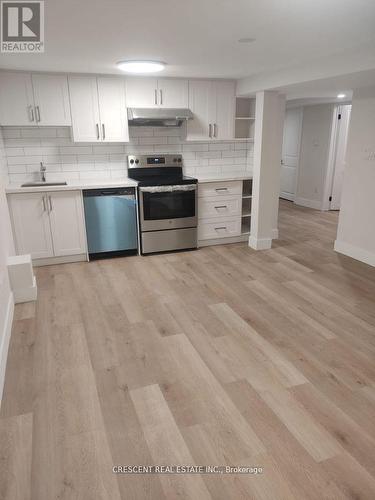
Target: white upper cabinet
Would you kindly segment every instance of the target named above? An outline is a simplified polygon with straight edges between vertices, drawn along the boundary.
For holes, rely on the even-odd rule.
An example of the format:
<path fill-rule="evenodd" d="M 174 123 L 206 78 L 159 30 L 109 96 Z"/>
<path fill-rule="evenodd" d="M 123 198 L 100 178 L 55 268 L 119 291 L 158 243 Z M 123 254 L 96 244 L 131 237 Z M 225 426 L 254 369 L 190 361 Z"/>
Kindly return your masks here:
<path fill-rule="evenodd" d="M 188 105 L 188 80 L 172 79 L 166 78 L 162 79 L 135 77 L 126 79 L 126 101 L 128 107 L 151 108 L 186 108 Z"/>
<path fill-rule="evenodd" d="M 74 141 L 79 142 L 96 142 L 100 140 L 100 124 L 99 107 L 97 91 L 97 82 L 96 77 L 90 76 L 71 76 L 69 79 L 69 87 L 72 118 L 72 128 Z"/>
<path fill-rule="evenodd" d="M 106 142 L 120 142 L 129 141 L 127 112 L 125 96 L 125 83 L 124 79 L 105 77 L 98 77 L 97 81 L 98 87 L 99 108 L 101 127 L 102 140 Z"/>
<path fill-rule="evenodd" d="M 216 117 L 213 124 L 213 129 L 212 133 L 214 138 L 219 140 L 234 139 L 235 112 L 235 82 L 229 81 L 213 81 L 214 90 L 213 94 L 216 100 Z"/>
<path fill-rule="evenodd" d="M 49 192 L 47 196 L 52 238 L 54 250 L 54 256 L 65 256 L 82 254 L 86 252 L 85 235 L 83 212 L 81 193 L 78 191 L 57 191 L 55 192 Z"/>
<path fill-rule="evenodd" d="M 128 130 L 124 80 L 112 77 L 72 76 L 69 79 L 69 85 L 72 119 L 73 138 L 75 142 L 129 142 L 129 137 Z"/>
<path fill-rule="evenodd" d="M 26 254 L 30 254 L 33 259 L 53 257 L 53 247 L 48 210 L 48 201 L 45 193 L 28 193 L 26 194 L 13 194 L 9 196 L 9 203 L 12 219 L 16 245 L 18 255 Z"/>
<path fill-rule="evenodd" d="M 208 140 L 212 134 L 212 124 L 215 119 L 215 102 L 212 97 L 213 88 L 212 81 L 206 80 L 190 80 L 189 85 L 188 105 L 194 115 L 193 119 L 188 121 L 187 126 L 187 140 Z"/>
<path fill-rule="evenodd" d="M 187 123 L 187 140 L 201 140 L 214 139 L 221 140 L 234 138 L 235 97 L 235 82 L 227 81 L 191 80 L 189 83 L 189 107 L 195 117 Z"/>
<path fill-rule="evenodd" d="M 170 79 L 164 78 L 166 79 L 158 79 L 158 101 L 159 107 L 170 108 L 188 108 L 188 80 Z"/>
<path fill-rule="evenodd" d="M 142 108 L 149 108 L 158 107 L 157 79 L 153 78 L 144 77 L 134 77 L 126 79 L 126 101 L 127 107 Z"/>
<path fill-rule="evenodd" d="M 51 75 L 10 72 L 4 72 L 0 74 L 0 125 L 7 126 L 31 126 L 35 125 L 58 126 L 71 126 L 68 88 L 66 76 L 60 75 Z"/>
<path fill-rule="evenodd" d="M 66 75 L 50 75 L 32 74 L 32 84 L 33 84 L 36 119 L 39 125 L 50 126 L 71 126 L 71 121 L 68 86 Z"/>
<path fill-rule="evenodd" d="M 20 126 L 36 125 L 34 105 L 33 92 L 31 77 L 29 73 L 3 72 L 0 75 L 0 125 Z"/>

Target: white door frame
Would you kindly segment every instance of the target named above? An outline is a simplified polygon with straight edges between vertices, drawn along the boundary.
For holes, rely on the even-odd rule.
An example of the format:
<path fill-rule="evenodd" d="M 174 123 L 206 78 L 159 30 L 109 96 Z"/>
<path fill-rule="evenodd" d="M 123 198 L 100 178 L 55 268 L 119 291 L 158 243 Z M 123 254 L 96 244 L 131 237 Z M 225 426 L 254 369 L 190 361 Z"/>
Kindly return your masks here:
<path fill-rule="evenodd" d="M 333 114 L 332 130 L 331 135 L 329 156 L 326 175 L 325 182 L 323 203 L 322 204 L 322 210 L 327 211 L 331 209 L 331 200 L 330 200 L 332 193 L 334 178 L 335 168 L 337 156 L 338 138 L 339 138 L 340 126 L 339 114 L 342 113 L 342 107 L 349 104 L 344 104 L 335 106 Z"/>

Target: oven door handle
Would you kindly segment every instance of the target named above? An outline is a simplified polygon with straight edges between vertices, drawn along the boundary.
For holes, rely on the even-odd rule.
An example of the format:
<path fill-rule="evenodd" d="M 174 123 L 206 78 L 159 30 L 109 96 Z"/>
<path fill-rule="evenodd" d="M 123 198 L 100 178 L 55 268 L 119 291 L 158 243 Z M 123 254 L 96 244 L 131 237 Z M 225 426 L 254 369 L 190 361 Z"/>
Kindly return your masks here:
<path fill-rule="evenodd" d="M 198 188 L 196 184 L 189 184 L 187 185 L 178 185 L 156 186 L 149 186 L 141 187 L 139 188 L 140 192 L 154 193 L 171 192 L 177 192 L 194 191 Z"/>

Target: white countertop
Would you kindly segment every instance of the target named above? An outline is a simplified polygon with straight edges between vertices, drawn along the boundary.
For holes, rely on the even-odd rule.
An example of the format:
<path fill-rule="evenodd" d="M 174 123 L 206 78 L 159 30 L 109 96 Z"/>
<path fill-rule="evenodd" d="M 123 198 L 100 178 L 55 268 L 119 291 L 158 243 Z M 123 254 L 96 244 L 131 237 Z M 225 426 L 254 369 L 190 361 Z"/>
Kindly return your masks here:
<path fill-rule="evenodd" d="M 111 188 L 120 187 L 133 187 L 137 186 L 137 182 L 128 178 L 121 178 L 123 179 L 99 180 L 101 179 L 89 180 L 77 180 L 67 181 L 67 185 L 43 186 L 39 186 L 23 187 L 19 184 L 11 184 L 6 187 L 6 193 L 10 194 L 11 193 L 37 192 L 52 191 L 77 190 L 92 189 Z"/>
<path fill-rule="evenodd" d="M 75 180 L 67 181 L 67 185 L 21 187 L 21 184 L 9 184 L 6 188 L 6 194 L 17 193 L 38 192 L 51 191 L 77 190 L 92 189 L 110 188 L 121 187 L 133 187 L 137 186 L 137 182 L 126 177 L 127 178 L 109 180 L 107 179 L 102 180 L 98 179 L 92 180 Z M 242 174 L 220 175 L 195 175 L 199 183 L 219 182 L 232 181 L 251 179 L 252 177 L 251 173 L 247 174 L 243 173 Z"/>
<path fill-rule="evenodd" d="M 251 173 L 241 173 L 243 174 L 238 173 L 240 174 L 216 175 L 197 175 L 193 176 L 197 178 L 199 183 L 219 182 L 232 181 L 244 180 L 251 179 L 253 177 Z"/>

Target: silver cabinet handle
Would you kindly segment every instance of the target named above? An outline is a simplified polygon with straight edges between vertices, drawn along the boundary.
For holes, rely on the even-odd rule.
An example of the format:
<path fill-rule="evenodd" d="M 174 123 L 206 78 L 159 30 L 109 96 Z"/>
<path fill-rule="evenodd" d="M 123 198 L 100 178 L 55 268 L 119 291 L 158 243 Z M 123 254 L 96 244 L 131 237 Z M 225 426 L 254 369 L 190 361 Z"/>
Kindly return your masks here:
<path fill-rule="evenodd" d="M 221 205 L 223 206 L 216 206 L 213 208 L 218 209 L 225 209 L 229 208 L 225 205 Z"/>
<path fill-rule="evenodd" d="M 154 100 L 155 105 L 157 105 L 157 89 L 155 89 Z"/>
<path fill-rule="evenodd" d="M 53 208 L 51 196 L 48 196 L 50 209 L 50 213 L 53 209 Z"/>
<path fill-rule="evenodd" d="M 210 122 L 209 127 L 209 137 L 212 138 L 212 125 Z"/>
<path fill-rule="evenodd" d="M 222 227 L 217 227 L 213 228 L 217 231 L 220 230 L 226 230 L 227 229 L 226 226 L 220 226 Z"/>
<path fill-rule="evenodd" d="M 36 106 L 35 109 L 36 121 L 39 122 L 41 121 L 40 110 L 39 106 Z"/>
<path fill-rule="evenodd" d="M 99 125 L 100 124 L 96 123 L 97 138 L 98 141 L 100 138 L 99 129 Z"/>
<path fill-rule="evenodd" d="M 30 105 L 27 107 L 28 109 L 29 120 L 32 122 L 34 121 L 34 112 L 33 107 L 34 106 Z"/>
<path fill-rule="evenodd" d="M 42 197 L 43 207 L 43 211 L 45 212 L 47 211 L 46 206 L 45 196 Z"/>
<path fill-rule="evenodd" d="M 102 139 L 105 140 L 105 125 L 103 122 L 102 127 Z"/>
<path fill-rule="evenodd" d="M 215 122 L 213 125 L 213 135 L 216 139 L 217 135 L 217 125 Z"/>
<path fill-rule="evenodd" d="M 215 191 L 219 192 L 222 191 L 228 191 L 228 188 L 224 187 L 225 188 L 215 188 Z"/>
<path fill-rule="evenodd" d="M 163 103 L 163 98 L 162 89 L 160 89 L 160 105 L 164 104 Z"/>

